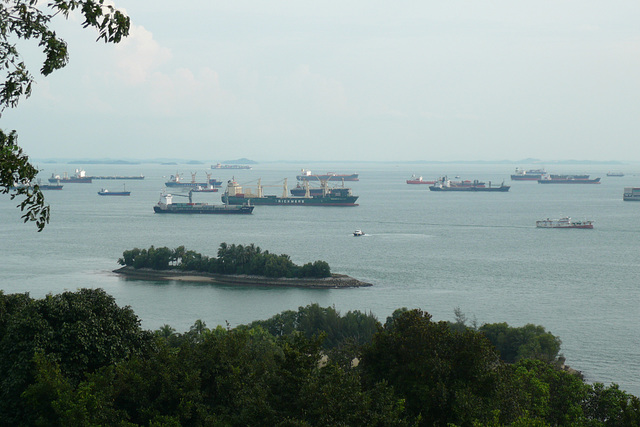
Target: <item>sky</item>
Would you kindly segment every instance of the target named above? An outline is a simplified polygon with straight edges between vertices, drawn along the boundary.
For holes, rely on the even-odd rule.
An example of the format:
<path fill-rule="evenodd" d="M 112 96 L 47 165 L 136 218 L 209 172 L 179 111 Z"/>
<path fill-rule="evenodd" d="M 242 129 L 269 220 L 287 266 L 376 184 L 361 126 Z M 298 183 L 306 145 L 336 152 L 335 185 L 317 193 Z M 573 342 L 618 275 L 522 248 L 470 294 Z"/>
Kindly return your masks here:
<path fill-rule="evenodd" d="M 20 144 L 31 158 L 104 158 L 127 159 L 176 158 L 221 161 L 244 157 L 258 161 L 320 160 L 325 161 L 480 161 L 534 158 L 545 160 L 599 160 L 640 161 L 640 2 L 636 0 L 603 1 L 587 0 L 486 1 L 272 0 L 190 0 L 186 2 L 159 0 L 115 0 L 115 6 L 130 15 L 132 25 L 129 37 L 118 45 L 96 42 L 95 30 L 82 29 L 80 16 L 54 17 L 54 29 L 69 45 L 69 65 L 45 78 L 38 73 L 43 57 L 34 42 L 18 44 L 37 82 L 30 98 L 2 114 L 0 125 L 4 130 L 17 129 Z"/>

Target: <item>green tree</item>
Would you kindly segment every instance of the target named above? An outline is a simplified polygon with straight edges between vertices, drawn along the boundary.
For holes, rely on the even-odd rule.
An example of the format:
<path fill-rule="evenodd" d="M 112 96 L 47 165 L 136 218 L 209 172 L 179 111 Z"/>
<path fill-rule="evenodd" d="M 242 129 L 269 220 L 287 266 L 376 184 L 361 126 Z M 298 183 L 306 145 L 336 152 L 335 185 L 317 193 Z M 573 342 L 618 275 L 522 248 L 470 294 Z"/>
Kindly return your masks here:
<path fill-rule="evenodd" d="M 55 362 L 63 375 L 72 386 L 76 385 L 86 374 L 145 351 L 151 343 L 152 334 L 140 329 L 140 321 L 129 307 L 120 308 L 115 304 L 115 300 L 100 289 L 82 289 L 76 292 L 68 292 L 38 300 L 31 300 L 26 304 L 13 304 L 13 309 L 7 314 L 0 338 L 0 419 L 9 424 L 28 424 L 37 413 L 20 396 L 34 380 L 37 370 L 34 357 L 40 353 L 46 356 L 47 363 Z M 50 402 L 42 401 L 41 412 L 47 412 L 46 407 Z"/>
<path fill-rule="evenodd" d="M 128 35 L 130 24 L 129 18 L 102 0 L 53 0 L 47 3 L 47 10 L 35 0 L 7 0 L 0 3 L 0 74 L 0 118 L 6 108 L 13 108 L 17 106 L 21 98 L 28 98 L 32 92 L 32 85 L 35 79 L 26 66 L 18 50 L 16 43 L 20 39 L 37 41 L 45 56 L 40 72 L 44 77 L 63 67 L 68 63 L 67 44 L 49 28 L 52 18 L 57 15 L 68 17 L 70 13 L 77 10 L 84 18 L 83 27 L 94 27 L 98 32 L 97 40 L 116 43 Z M 18 205 L 24 213 L 22 217 L 24 221 L 35 221 L 38 231 L 42 231 L 49 219 L 49 207 L 45 203 L 44 197 L 39 187 L 15 187 L 16 183 L 28 184 L 37 176 L 37 171 L 17 143 L 17 132 L 13 130 L 7 133 L 0 128 L 0 193 L 11 193 L 11 198 L 24 197 L 23 201 Z"/>
<path fill-rule="evenodd" d="M 419 420 L 420 425 L 431 426 L 445 426 L 449 423 L 457 425 L 470 425 L 475 422 L 484 424 L 493 417 L 492 413 L 499 388 L 499 374 L 500 360 L 495 348 L 482 335 L 470 330 L 462 332 L 453 331 L 446 322 L 431 322 L 431 315 L 420 310 L 398 311 L 373 338 L 372 343 L 363 347 L 360 366 L 363 370 L 364 378 L 370 385 L 384 380 L 394 388 L 399 395 L 406 400 L 406 407 L 409 414 Z"/>

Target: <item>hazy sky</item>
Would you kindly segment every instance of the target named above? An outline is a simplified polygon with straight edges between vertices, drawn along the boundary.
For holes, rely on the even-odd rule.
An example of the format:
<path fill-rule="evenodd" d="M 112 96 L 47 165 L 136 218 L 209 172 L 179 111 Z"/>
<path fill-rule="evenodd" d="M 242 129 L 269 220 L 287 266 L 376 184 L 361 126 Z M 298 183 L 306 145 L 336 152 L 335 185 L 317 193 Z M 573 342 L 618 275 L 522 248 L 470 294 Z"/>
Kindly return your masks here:
<path fill-rule="evenodd" d="M 46 78 L 37 74 L 42 58 L 33 43 L 24 47 L 25 59 L 38 79 L 32 97 L 13 110 L 6 110 L 0 121 L 3 130 L 17 129 L 20 143 L 31 157 L 177 158 L 219 160 L 246 157 L 257 160 L 420 160 L 579 159 L 640 161 L 640 0 L 602 1 L 586 0 L 488 1 L 318 1 L 116 0 L 115 4 L 131 17 L 131 35 L 119 45 L 96 43 L 94 30 L 82 29 L 77 17 L 68 22 L 56 17 L 56 31 L 69 43 L 70 65 Z"/>

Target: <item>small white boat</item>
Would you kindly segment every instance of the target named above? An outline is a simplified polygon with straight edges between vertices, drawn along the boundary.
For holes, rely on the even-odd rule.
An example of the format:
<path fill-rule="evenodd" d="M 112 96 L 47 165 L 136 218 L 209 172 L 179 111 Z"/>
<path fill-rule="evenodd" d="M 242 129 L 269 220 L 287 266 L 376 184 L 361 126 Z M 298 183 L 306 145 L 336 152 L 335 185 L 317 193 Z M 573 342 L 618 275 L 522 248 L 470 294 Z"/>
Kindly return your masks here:
<path fill-rule="evenodd" d="M 358 229 L 353 232 L 353 235 L 357 237 L 360 236 L 364 236 L 365 234 L 364 232 Z"/>

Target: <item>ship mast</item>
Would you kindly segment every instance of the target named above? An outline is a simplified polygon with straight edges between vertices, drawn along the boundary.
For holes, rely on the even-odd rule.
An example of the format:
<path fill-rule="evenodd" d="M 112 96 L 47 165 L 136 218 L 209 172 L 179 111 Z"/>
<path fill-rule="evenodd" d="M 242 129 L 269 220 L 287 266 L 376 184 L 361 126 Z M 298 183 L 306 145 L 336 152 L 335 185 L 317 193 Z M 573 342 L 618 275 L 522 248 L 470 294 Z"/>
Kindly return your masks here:
<path fill-rule="evenodd" d="M 305 198 L 309 198 L 311 197 L 310 194 L 309 182 L 308 180 L 304 180 L 305 190 Z"/>
<path fill-rule="evenodd" d="M 262 178 L 258 179 L 257 192 L 257 196 L 258 198 L 262 198 L 263 196 L 263 189 L 261 183 L 261 179 Z"/>
<path fill-rule="evenodd" d="M 284 179 L 283 192 L 282 197 L 283 199 L 288 197 L 287 180 L 287 178 Z"/>

